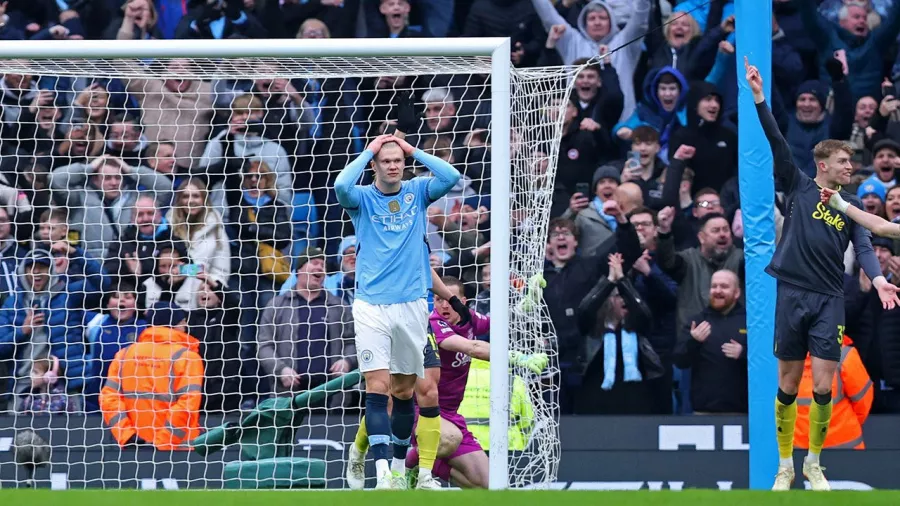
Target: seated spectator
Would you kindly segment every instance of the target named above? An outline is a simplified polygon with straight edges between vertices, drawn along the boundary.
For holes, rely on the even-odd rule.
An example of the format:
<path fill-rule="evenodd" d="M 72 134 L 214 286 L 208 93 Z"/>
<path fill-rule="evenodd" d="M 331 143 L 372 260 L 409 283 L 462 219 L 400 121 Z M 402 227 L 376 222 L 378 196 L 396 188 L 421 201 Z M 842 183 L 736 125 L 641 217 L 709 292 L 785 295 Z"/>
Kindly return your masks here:
<path fill-rule="evenodd" d="M 738 274 L 739 279 L 743 280 L 744 264 L 743 249 L 734 247 L 730 223 L 720 214 L 708 214 L 702 218 L 700 229 L 697 234 L 699 246 L 681 251 L 676 253 L 671 232 L 675 212 L 671 207 L 661 210 L 658 216 L 658 238 L 657 259 L 662 270 L 679 284 L 677 310 L 678 314 L 677 327 L 682 328 L 690 322 L 689 318 L 703 310 L 708 305 L 712 275 L 718 270 L 728 270 Z"/>
<path fill-rule="evenodd" d="M 203 411 L 206 413 L 223 411 L 228 412 L 237 409 L 240 403 L 241 381 L 240 377 L 241 363 L 239 355 L 240 349 L 241 328 L 239 324 L 240 316 L 240 296 L 208 277 L 199 287 L 197 295 L 198 307 L 188 313 L 188 333 L 197 338 L 200 344 L 199 352 L 204 361 L 206 370 L 204 388 Z"/>
<path fill-rule="evenodd" d="M 131 213 L 140 187 L 146 188 L 161 201 L 169 200 L 172 189 L 170 180 L 164 176 L 144 167 L 131 167 L 115 157 L 103 156 L 95 159 L 89 164 L 77 163 L 57 168 L 50 174 L 50 184 L 55 200 L 70 211 L 68 218 L 70 230 L 77 233 L 87 252 L 96 258 L 106 258 L 108 245 L 117 240 L 132 221 Z"/>
<path fill-rule="evenodd" d="M 58 275 L 55 271 L 50 253 L 42 250 L 32 250 L 21 262 L 17 271 L 20 277 L 18 290 L 14 295 L 7 297 L 0 311 L 0 360 L 14 359 L 14 378 L 11 392 L 15 394 L 14 404 L 10 409 L 22 410 L 24 396 L 32 391 L 33 357 L 54 357 L 59 360 L 56 382 L 68 395 L 68 402 L 75 402 L 76 410 L 80 410 L 84 402 L 80 395 L 84 385 L 86 353 L 83 336 L 84 280 L 70 280 L 66 275 Z"/>
<path fill-rule="evenodd" d="M 127 0 L 121 7 L 122 13 L 115 18 L 108 26 L 104 34 L 104 39 L 133 40 L 163 39 L 163 35 L 158 25 L 158 15 L 155 3 L 149 0 Z"/>
<path fill-rule="evenodd" d="M 204 372 L 203 362 L 198 352 L 199 342 L 187 333 L 187 313 L 171 304 L 157 304 L 148 313 L 149 327 L 138 336 L 137 342 L 117 352 L 110 366 L 108 376 L 100 394 L 100 403 L 104 420 L 120 447 L 151 445 L 159 451 L 190 450 L 186 444 L 201 434 L 199 421 Z"/>
<path fill-rule="evenodd" d="M 59 359 L 51 355 L 37 357 L 32 361 L 31 382 L 32 390 L 23 398 L 21 413 L 34 415 L 45 413 L 73 412 L 77 410 L 76 405 L 66 393 L 64 385 L 60 384 L 58 380 L 59 368 Z"/>
<path fill-rule="evenodd" d="M 109 293 L 104 294 L 105 303 L 101 312 L 86 313 L 85 342 L 90 343 L 90 361 L 86 367 L 85 406 L 86 411 L 91 412 L 99 410 L 99 395 L 102 383 L 107 376 L 110 364 L 119 350 L 134 343 L 146 327 L 147 323 L 137 310 L 137 288 L 130 280 L 120 280 Z"/>
<path fill-rule="evenodd" d="M 277 394 L 288 394 L 310 389 L 326 382 L 330 376 L 344 374 L 356 368 L 356 357 L 352 314 L 340 299 L 324 290 L 322 284 L 325 278 L 324 254 L 320 248 L 309 248 L 301 259 L 297 272 L 297 285 L 291 292 L 275 297 L 263 311 L 259 324 L 258 347 L 258 357 L 263 372 L 274 381 L 273 391 Z"/>
<path fill-rule="evenodd" d="M 848 336 L 843 336 L 841 357 L 831 388 L 833 399 L 832 414 L 823 448 L 865 450 L 863 426 L 872 407 L 874 395 L 873 384 L 857 350 Z M 794 435 L 794 447 L 800 449 L 808 449 L 810 427 L 809 408 L 813 400 L 814 385 L 812 377 L 811 357 L 807 356 L 798 391 L 797 419 Z"/>
<path fill-rule="evenodd" d="M 623 141 L 631 141 L 634 129 L 643 125 L 651 126 L 660 133 L 661 156 L 668 162 L 669 142 L 673 134 L 680 128 L 688 124 L 685 104 L 688 92 L 688 82 L 680 72 L 670 67 L 664 67 L 658 70 L 649 72 L 644 81 L 644 93 L 642 101 L 635 107 L 634 111 L 628 118 L 613 127 L 614 134 Z"/>
<path fill-rule="evenodd" d="M 172 228 L 172 234 L 175 238 L 184 242 L 187 247 L 187 256 L 192 263 L 203 268 L 203 272 L 223 283 L 227 283 L 231 273 L 231 259 L 229 243 L 222 216 L 209 205 L 207 188 L 200 179 L 192 178 L 181 183 L 176 191 L 173 206 L 167 214 L 166 219 Z"/>
<path fill-rule="evenodd" d="M 746 414 L 748 410 L 748 388 L 746 311 L 740 302 L 741 294 L 740 281 L 737 275 L 728 269 L 715 272 L 710 280 L 709 305 L 699 313 L 690 317 L 682 327 L 675 353 L 675 364 L 682 368 L 691 368 L 691 403 L 696 414 Z"/>
<path fill-rule="evenodd" d="M 614 414 L 627 415 L 660 413 L 671 409 L 671 400 L 662 405 L 653 405 L 661 397 L 652 393 L 658 387 L 670 392 L 670 384 L 657 381 L 664 375 L 664 369 L 656 353 L 646 338 L 652 315 L 624 273 L 622 255 L 613 253 L 609 258 L 609 274 L 598 281 L 580 303 L 578 309 L 579 330 L 586 336 L 581 353 L 582 385 L 576 400 L 575 414 Z"/>
<path fill-rule="evenodd" d="M 579 58 L 590 58 L 599 54 L 600 46 L 620 49 L 611 54 L 611 63 L 618 73 L 620 88 L 624 96 L 624 106 L 620 120 L 629 117 L 635 109 L 634 75 L 641 56 L 642 48 L 637 44 L 626 43 L 644 36 L 648 29 L 651 4 L 650 0 L 635 0 L 632 13 L 625 26 L 620 30 L 618 23 L 603 2 L 590 2 L 583 8 L 578 16 L 577 26 L 571 26 L 556 10 L 550 0 L 532 0 L 533 5 L 544 27 L 549 32 L 554 25 L 561 25 L 565 27 L 556 45 L 557 50 L 567 66 Z"/>
<path fill-rule="evenodd" d="M 197 293 L 202 282 L 207 278 L 207 274 L 202 271 L 199 265 L 189 264 L 186 248 L 180 240 L 169 244 L 164 243 L 159 245 L 155 268 L 152 276 L 147 277 L 139 287 L 139 308 L 150 308 L 160 301 L 175 304 L 184 310 L 192 310 L 198 307 Z"/>

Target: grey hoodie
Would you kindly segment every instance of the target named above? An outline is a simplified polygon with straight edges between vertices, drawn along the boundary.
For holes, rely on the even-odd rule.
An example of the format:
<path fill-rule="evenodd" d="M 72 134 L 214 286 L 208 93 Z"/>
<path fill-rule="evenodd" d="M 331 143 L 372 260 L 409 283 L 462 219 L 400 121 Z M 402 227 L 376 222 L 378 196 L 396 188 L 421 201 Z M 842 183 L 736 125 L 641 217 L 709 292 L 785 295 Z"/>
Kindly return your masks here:
<path fill-rule="evenodd" d="M 24 307 L 38 307 L 46 310 L 49 305 L 49 300 L 55 290 L 60 289 L 57 285 L 59 278 L 56 272 L 52 256 L 46 250 L 31 250 L 19 264 L 17 271 L 21 288 L 21 295 L 24 299 Z M 45 357 L 50 354 L 49 333 L 45 319 L 45 324 L 37 327 L 33 331 L 20 356 L 23 359 L 18 362 L 14 390 L 15 394 L 24 394 L 31 390 L 31 381 L 32 361 L 38 357 Z M 49 263 L 49 270 L 50 278 L 44 290 L 35 293 L 32 285 L 27 282 L 25 275 L 26 266 L 34 263 Z"/>
<path fill-rule="evenodd" d="M 565 64 L 570 65 L 579 58 L 591 58 L 597 56 L 600 45 L 607 45 L 610 51 L 616 50 L 611 54 L 611 61 L 618 74 L 621 88 L 624 98 L 624 106 L 620 122 L 631 116 L 635 106 L 635 98 L 633 81 L 634 73 L 639 61 L 642 50 L 641 41 L 649 26 L 650 0 L 634 0 L 632 15 L 623 29 L 619 30 L 613 10 L 602 0 L 591 0 L 580 12 L 578 18 L 578 31 L 574 30 L 558 12 L 549 0 L 532 0 L 533 5 L 545 28 L 548 32 L 553 25 L 564 24 L 569 26 L 555 46 Z M 609 34 L 599 41 L 595 41 L 588 36 L 585 26 L 585 21 L 588 11 L 598 6 L 604 8 L 609 13 L 611 26 Z M 639 39 L 626 46 L 621 46 L 635 39 Z"/>

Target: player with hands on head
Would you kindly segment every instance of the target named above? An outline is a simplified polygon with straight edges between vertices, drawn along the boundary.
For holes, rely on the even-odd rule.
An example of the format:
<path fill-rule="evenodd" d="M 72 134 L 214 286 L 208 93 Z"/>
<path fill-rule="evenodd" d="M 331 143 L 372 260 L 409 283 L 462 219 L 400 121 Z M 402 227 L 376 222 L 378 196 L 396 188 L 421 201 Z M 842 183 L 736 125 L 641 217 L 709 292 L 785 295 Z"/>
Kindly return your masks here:
<path fill-rule="evenodd" d="M 782 236 L 767 272 L 777 279 L 774 355 L 778 358 L 779 384 L 775 402 L 776 434 L 780 459 L 773 490 L 790 490 L 795 477 L 793 459 L 794 428 L 797 416 L 797 395 L 807 353 L 811 356 L 814 401 L 810 407 L 809 452 L 803 463 L 803 473 L 814 490 L 831 490 L 819 460 L 831 418 L 832 404 L 832 383 L 841 355 L 845 321 L 843 279 L 844 253 L 852 241 L 857 259 L 887 308 L 897 304 L 897 287 L 890 284 L 882 274 L 879 262 L 873 250 L 869 231 L 849 220 L 846 212 L 828 208 L 822 201 L 821 188 L 833 190 L 852 206 L 862 207 L 857 198 L 841 190 L 842 186 L 849 184 L 853 169 L 850 159 L 854 153 L 853 147 L 843 141 L 825 140 L 816 145 L 813 152 L 816 169 L 815 180 L 806 175 L 794 164 L 791 148 L 784 138 L 766 102 L 760 71 L 745 58 L 745 78 L 752 92 L 758 116 L 773 153 L 775 178 L 786 195 L 786 205 L 791 211 L 785 218 Z"/>
<path fill-rule="evenodd" d="M 427 292 L 434 287 L 426 238 L 427 228 L 427 207 L 448 193 L 462 175 L 448 163 L 413 147 L 403 139 L 388 134 L 376 137 L 360 155 L 343 169 L 334 182 L 337 199 L 351 217 L 357 235 L 356 293 L 352 308 L 356 332 L 355 341 L 360 368 L 366 383 L 366 427 L 376 469 L 377 489 L 392 489 L 394 477 L 389 460 L 392 439 L 401 443 L 409 439 L 413 431 L 414 411 L 413 393 L 417 379 L 425 376 L 423 351 L 427 342 L 428 313 Z M 429 169 L 433 177 L 417 177 L 403 182 L 406 159 L 409 155 Z M 375 172 L 374 183 L 367 185 L 356 184 L 369 164 Z M 392 414 L 388 416 L 388 395 L 393 401 Z M 465 304 L 454 302 L 453 307 L 463 308 Z"/>

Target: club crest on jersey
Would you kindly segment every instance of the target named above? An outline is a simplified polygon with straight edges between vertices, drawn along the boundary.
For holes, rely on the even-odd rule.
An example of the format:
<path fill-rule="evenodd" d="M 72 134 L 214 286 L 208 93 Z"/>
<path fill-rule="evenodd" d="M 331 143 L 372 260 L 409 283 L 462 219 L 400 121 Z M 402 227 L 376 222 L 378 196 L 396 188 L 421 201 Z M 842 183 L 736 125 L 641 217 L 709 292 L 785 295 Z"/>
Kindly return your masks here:
<path fill-rule="evenodd" d="M 396 213 L 400 211 L 400 205 L 398 201 L 396 200 L 390 200 L 388 204 L 389 211 L 392 213 Z"/>
<path fill-rule="evenodd" d="M 373 358 L 373 353 L 369 350 L 363 350 L 360 354 L 360 359 L 362 362 L 367 364 L 371 362 Z"/>
<path fill-rule="evenodd" d="M 410 204 L 412 203 L 414 199 L 414 195 L 412 193 L 408 193 L 404 195 L 404 201 L 406 204 Z"/>

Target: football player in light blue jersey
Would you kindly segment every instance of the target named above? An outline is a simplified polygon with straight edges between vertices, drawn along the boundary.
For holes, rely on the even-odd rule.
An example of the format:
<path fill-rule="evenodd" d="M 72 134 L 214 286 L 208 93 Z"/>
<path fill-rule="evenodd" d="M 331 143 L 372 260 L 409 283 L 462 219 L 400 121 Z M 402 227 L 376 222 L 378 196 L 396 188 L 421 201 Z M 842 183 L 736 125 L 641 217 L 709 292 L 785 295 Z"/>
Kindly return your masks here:
<path fill-rule="evenodd" d="M 448 193 L 461 177 L 460 173 L 448 163 L 413 147 L 404 140 L 392 135 L 382 135 L 373 140 L 364 152 L 340 172 L 335 182 L 335 190 L 339 202 L 351 216 L 357 239 L 356 290 L 352 309 L 356 334 L 355 340 L 360 369 L 366 381 L 366 427 L 371 450 L 376 464 L 377 489 L 392 489 L 393 476 L 388 459 L 392 433 L 398 443 L 408 445 L 414 422 L 413 393 L 417 377 L 424 377 L 424 349 L 427 343 L 428 309 L 426 299 L 428 290 L 433 289 L 428 247 L 426 241 L 427 207 Z M 406 156 L 411 156 L 428 168 L 433 176 L 402 181 Z M 467 307 L 444 286 L 435 285 L 441 297 L 447 297 L 455 311 L 465 318 L 470 318 Z M 369 163 L 375 171 L 375 183 L 366 186 L 356 185 Z M 391 417 L 387 414 L 389 392 L 393 402 Z"/>

